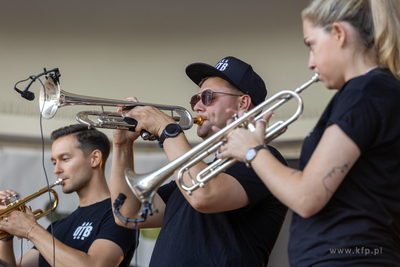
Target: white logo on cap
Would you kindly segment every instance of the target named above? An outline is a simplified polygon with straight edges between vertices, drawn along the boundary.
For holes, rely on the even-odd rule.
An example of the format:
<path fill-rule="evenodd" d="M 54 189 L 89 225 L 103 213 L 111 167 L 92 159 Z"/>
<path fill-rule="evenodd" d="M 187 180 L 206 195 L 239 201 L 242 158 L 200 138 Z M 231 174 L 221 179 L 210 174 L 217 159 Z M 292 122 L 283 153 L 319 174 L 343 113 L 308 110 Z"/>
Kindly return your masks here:
<path fill-rule="evenodd" d="M 220 71 L 224 71 L 228 66 L 228 59 L 224 59 L 222 60 L 216 64 L 215 68 Z"/>

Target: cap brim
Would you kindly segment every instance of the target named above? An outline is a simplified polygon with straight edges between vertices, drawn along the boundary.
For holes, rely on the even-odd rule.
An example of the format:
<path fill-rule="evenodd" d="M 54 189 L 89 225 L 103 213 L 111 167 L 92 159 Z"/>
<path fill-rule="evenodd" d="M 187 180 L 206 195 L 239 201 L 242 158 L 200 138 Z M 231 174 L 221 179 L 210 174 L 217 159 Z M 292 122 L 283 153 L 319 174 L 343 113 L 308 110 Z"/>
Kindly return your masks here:
<path fill-rule="evenodd" d="M 199 85 L 199 84 L 204 78 L 209 77 L 219 77 L 227 81 L 236 86 L 224 73 L 218 70 L 212 66 L 204 63 L 195 63 L 188 65 L 185 71 L 187 75 L 195 84 Z"/>

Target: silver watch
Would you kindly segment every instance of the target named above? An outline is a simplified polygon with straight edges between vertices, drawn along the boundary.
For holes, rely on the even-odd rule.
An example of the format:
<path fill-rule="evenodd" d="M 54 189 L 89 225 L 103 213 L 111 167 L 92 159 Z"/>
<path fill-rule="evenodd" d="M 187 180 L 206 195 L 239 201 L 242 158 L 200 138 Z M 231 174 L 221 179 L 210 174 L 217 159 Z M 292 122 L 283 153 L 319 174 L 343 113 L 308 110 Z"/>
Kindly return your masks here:
<path fill-rule="evenodd" d="M 246 166 L 247 168 L 251 168 L 251 166 L 250 164 L 253 159 L 254 161 L 255 156 L 256 156 L 258 151 L 261 149 L 268 149 L 267 146 L 266 146 L 263 144 L 250 149 L 246 152 L 245 159 Z"/>

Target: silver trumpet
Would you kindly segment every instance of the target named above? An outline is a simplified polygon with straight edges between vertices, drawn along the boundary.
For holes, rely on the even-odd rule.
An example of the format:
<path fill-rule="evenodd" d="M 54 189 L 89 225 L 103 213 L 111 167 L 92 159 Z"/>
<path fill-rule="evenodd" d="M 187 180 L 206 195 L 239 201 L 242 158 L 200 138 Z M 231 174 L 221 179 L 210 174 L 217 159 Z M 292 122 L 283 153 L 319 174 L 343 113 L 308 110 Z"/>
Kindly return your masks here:
<path fill-rule="evenodd" d="M 188 110 L 179 106 L 159 105 L 140 102 L 136 102 L 116 100 L 84 96 L 66 92 L 60 89 L 59 81 L 50 76 L 44 83 L 41 89 L 39 103 L 42 116 L 47 119 L 53 118 L 59 108 L 70 105 L 88 105 L 101 106 L 102 110 L 100 111 L 84 111 L 77 113 L 76 118 L 79 123 L 86 125 L 89 127 L 115 129 L 128 130 L 137 125 L 125 122 L 123 113 L 111 112 L 104 111 L 104 106 L 120 107 L 125 110 L 129 110 L 137 106 L 152 106 L 162 110 L 171 112 L 171 116 L 182 128 L 184 130 L 190 129 L 193 125 L 193 123 L 201 125 L 203 121 L 201 117 L 193 118 Z M 97 117 L 97 121 L 90 120 L 89 116 L 93 116 Z M 143 135 L 141 136 L 146 139 Z"/>
<path fill-rule="evenodd" d="M 319 80 L 317 73 L 310 80 L 293 91 L 287 90 L 281 91 L 263 102 L 238 119 L 236 119 L 231 123 L 209 138 L 155 172 L 148 174 L 138 174 L 128 167 L 125 171 L 125 177 L 128 184 L 139 200 L 144 204 L 149 204 L 152 208 L 154 195 L 159 186 L 177 170 L 179 184 L 190 196 L 191 192 L 199 187 L 204 187 L 205 183 L 234 164 L 238 160 L 234 159 L 218 159 L 197 175 L 196 180 L 190 176 L 189 169 L 192 166 L 203 160 L 208 156 L 215 153 L 224 143 L 228 133 L 238 127 L 244 127 L 249 128 L 254 127 L 254 123 L 270 111 L 274 111 L 285 103 L 292 99 L 297 100 L 297 108 L 294 114 L 290 118 L 285 121 L 277 121 L 266 129 L 265 134 L 265 144 L 267 144 L 287 130 L 288 125 L 298 119 L 303 114 L 303 101 L 299 94 L 308 87 Z M 183 181 L 183 173 L 188 172 L 193 184 L 187 187 Z"/>

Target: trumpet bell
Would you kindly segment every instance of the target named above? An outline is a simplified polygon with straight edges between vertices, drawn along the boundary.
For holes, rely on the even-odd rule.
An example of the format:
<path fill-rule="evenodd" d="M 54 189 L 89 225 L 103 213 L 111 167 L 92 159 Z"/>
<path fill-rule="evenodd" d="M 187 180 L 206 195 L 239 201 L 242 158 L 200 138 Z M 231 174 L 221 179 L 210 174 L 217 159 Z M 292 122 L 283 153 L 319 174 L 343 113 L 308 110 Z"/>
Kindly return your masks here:
<path fill-rule="evenodd" d="M 55 84 L 52 80 L 53 79 L 48 79 L 44 82 L 44 86 L 41 87 L 40 94 L 39 103 L 39 107 L 44 118 L 49 119 L 53 118 L 57 111 L 59 106 L 60 100 L 60 89 L 59 84 Z"/>

